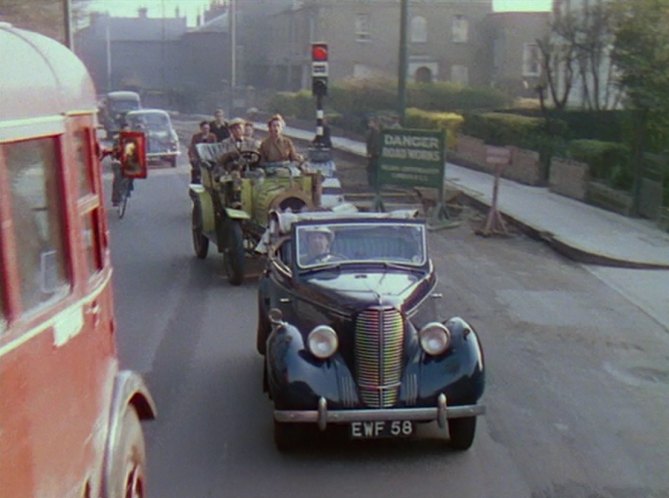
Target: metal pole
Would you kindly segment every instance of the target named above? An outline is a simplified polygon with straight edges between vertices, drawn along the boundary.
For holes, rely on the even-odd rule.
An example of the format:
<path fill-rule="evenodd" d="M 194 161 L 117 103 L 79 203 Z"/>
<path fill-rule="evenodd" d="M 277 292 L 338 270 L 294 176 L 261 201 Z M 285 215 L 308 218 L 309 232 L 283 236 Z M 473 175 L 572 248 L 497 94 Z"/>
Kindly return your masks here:
<path fill-rule="evenodd" d="M 401 0 L 400 25 L 399 67 L 398 82 L 398 113 L 401 125 L 405 126 L 406 91 L 407 61 L 407 32 L 408 10 L 408 0 Z"/>
<path fill-rule="evenodd" d="M 106 45 L 107 79 L 107 90 L 109 93 L 112 89 L 112 72 L 111 49 L 110 31 L 109 20 L 109 15 L 106 18 L 106 29 L 105 27 Z"/>
<path fill-rule="evenodd" d="M 316 97 L 316 135 L 315 140 L 316 144 L 322 144 L 323 134 L 323 117 L 324 119 L 323 102 L 322 104 L 323 98 L 319 93 Z"/>
<path fill-rule="evenodd" d="M 74 49 L 71 20 L 71 0 L 63 0 L 64 31 L 64 40 L 65 44 L 70 50 L 74 50 Z"/>
<path fill-rule="evenodd" d="M 236 81 L 236 29 L 236 0 L 230 0 L 230 21 L 231 43 L 231 67 L 230 90 L 230 113 L 234 112 L 235 93 Z"/>

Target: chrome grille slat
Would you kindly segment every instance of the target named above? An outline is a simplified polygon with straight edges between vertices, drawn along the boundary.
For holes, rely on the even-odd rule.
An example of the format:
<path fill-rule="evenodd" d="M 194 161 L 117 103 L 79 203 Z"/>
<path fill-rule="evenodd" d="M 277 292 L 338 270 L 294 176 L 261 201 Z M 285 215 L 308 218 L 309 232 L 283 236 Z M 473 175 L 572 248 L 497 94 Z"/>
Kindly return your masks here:
<path fill-rule="evenodd" d="M 371 308 L 360 313 L 356 320 L 355 333 L 355 353 L 356 375 L 361 398 L 367 406 L 375 408 L 383 408 L 392 406 L 397 402 L 402 372 L 401 358 L 403 354 L 404 336 L 404 325 L 401 313 L 393 308 Z"/>

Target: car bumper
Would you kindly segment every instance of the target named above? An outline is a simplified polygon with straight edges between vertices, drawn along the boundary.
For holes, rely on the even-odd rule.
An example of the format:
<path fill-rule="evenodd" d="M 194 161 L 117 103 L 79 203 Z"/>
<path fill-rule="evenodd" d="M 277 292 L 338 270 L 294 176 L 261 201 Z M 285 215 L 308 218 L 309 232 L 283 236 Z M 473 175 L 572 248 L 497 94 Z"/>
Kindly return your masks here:
<path fill-rule="evenodd" d="M 145 155 L 149 159 L 157 159 L 169 157 L 176 157 L 180 155 L 180 151 L 165 151 L 161 152 L 150 152 Z"/>
<path fill-rule="evenodd" d="M 317 410 L 274 410 L 274 418 L 277 422 L 288 423 L 316 423 L 321 430 L 325 430 L 329 424 L 345 424 L 362 421 L 384 421 L 403 420 L 426 422 L 436 421 L 440 428 L 445 428 L 447 419 L 479 416 L 485 414 L 485 406 L 480 404 L 448 406 L 446 395 L 440 394 L 437 399 L 437 405 L 433 407 L 410 408 L 329 410 L 325 398 L 320 397 Z"/>

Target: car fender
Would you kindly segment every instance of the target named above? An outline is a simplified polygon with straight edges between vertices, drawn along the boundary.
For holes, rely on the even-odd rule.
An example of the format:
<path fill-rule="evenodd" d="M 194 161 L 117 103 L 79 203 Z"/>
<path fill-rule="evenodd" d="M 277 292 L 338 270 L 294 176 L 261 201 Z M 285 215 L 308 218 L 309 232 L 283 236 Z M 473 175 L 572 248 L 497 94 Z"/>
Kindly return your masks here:
<path fill-rule="evenodd" d="M 205 233 L 213 232 L 215 229 L 215 221 L 213 203 L 211 196 L 202 185 L 196 184 L 191 184 L 189 187 L 189 194 L 193 203 L 199 205 L 201 209 L 203 227 L 202 228 Z"/>
<path fill-rule="evenodd" d="M 326 360 L 317 359 L 307 349 L 300 331 L 292 325 L 283 323 L 275 327 L 268 338 L 266 355 L 268 388 L 277 408 L 306 409 L 313 409 L 317 406 L 319 397 L 324 397 L 333 405 L 344 405 L 357 402 L 357 395 L 348 401 L 341 398 L 340 389 L 341 384 L 355 385 L 351 374 L 341 357 L 337 354 Z"/>
<path fill-rule="evenodd" d="M 483 394 L 485 379 L 483 350 L 477 335 L 473 327 L 461 318 L 453 316 L 445 324 L 451 332 L 451 347 L 444 353 L 436 357 L 430 357 L 421 350 L 421 356 L 418 386 L 419 399 L 427 401 L 437 400 L 440 393 L 445 393 L 450 404 L 468 404 L 475 403 Z"/>
<path fill-rule="evenodd" d="M 248 213 L 243 210 L 226 207 L 225 210 L 227 217 L 232 219 L 239 220 L 250 220 L 250 217 Z"/>

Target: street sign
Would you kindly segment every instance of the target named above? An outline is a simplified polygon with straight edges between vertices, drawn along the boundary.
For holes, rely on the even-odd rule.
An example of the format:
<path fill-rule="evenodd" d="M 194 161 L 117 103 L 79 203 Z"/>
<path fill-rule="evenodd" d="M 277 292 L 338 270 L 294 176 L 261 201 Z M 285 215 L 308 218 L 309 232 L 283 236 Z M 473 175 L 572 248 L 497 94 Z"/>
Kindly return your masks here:
<path fill-rule="evenodd" d="M 442 188 L 444 172 L 444 131 L 420 130 L 399 128 L 401 129 L 385 129 L 382 134 L 382 148 L 378 168 L 378 179 L 379 185 L 392 185 L 404 187 L 421 187 Z"/>
<path fill-rule="evenodd" d="M 328 76 L 329 70 L 328 66 L 328 62 L 312 62 L 312 76 Z"/>
<path fill-rule="evenodd" d="M 494 146 L 486 145 L 486 163 L 492 164 L 509 165 L 511 158 L 511 150 L 505 147 Z"/>

